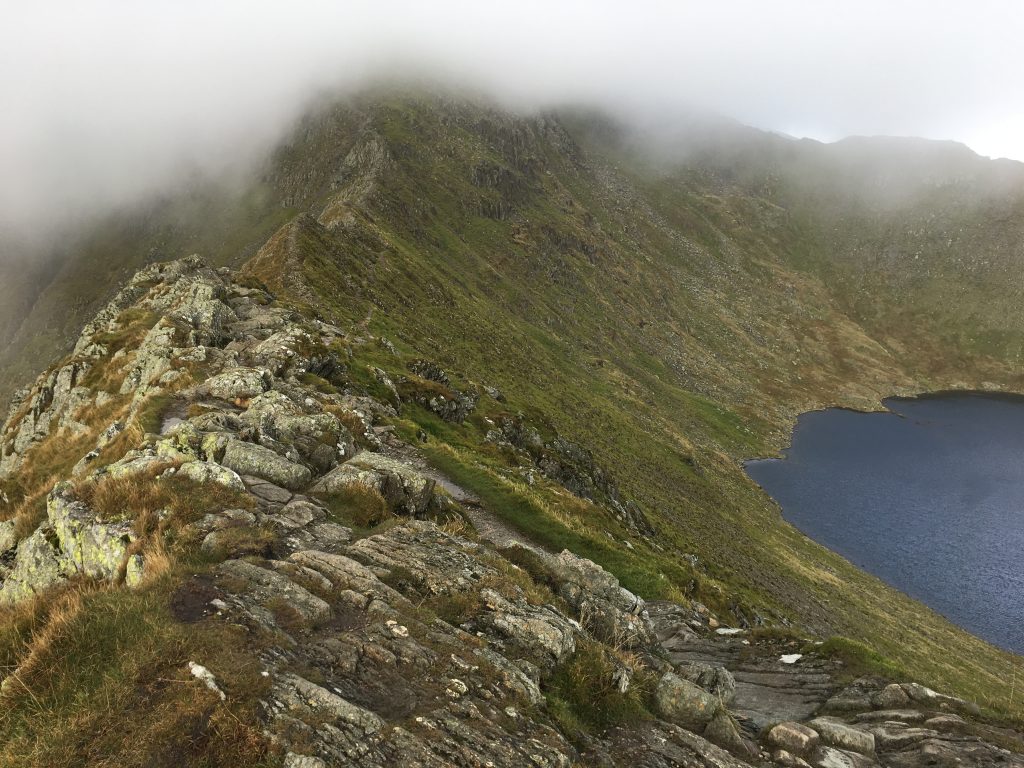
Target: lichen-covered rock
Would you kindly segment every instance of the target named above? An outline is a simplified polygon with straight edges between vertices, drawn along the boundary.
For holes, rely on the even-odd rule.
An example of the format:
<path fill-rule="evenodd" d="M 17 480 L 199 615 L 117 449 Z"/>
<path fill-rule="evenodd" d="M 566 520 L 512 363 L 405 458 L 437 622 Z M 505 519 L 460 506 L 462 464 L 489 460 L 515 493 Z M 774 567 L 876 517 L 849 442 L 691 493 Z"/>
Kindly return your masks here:
<path fill-rule="evenodd" d="M 324 494 L 338 493 L 354 483 L 372 488 L 379 492 L 393 511 L 413 516 L 425 512 L 433 495 L 435 482 L 401 461 L 376 453 L 364 451 L 321 478 L 313 488 L 314 492 Z"/>
<path fill-rule="evenodd" d="M 15 520 L 9 520 L 0 522 L 0 556 L 6 553 L 18 544 L 15 531 L 16 525 Z"/>
<path fill-rule="evenodd" d="M 135 351 L 135 358 L 127 371 L 120 387 L 120 394 L 143 394 L 155 380 L 172 369 L 171 360 L 174 348 L 175 328 L 171 325 L 161 322 L 149 330 Z"/>
<path fill-rule="evenodd" d="M 170 465 L 170 459 L 157 455 L 156 451 L 150 447 L 128 451 L 120 460 L 96 469 L 93 475 L 117 478 L 159 471 L 166 468 Z"/>
<path fill-rule="evenodd" d="M 718 699 L 690 681 L 681 678 L 672 672 L 666 672 L 659 681 L 654 692 L 653 703 L 656 714 L 668 721 L 697 732 L 702 731 L 722 708 Z"/>
<path fill-rule="evenodd" d="M 47 502 L 47 516 L 57 537 L 62 562 L 67 571 L 112 581 L 118 578 L 128 556 L 129 547 L 136 537 L 132 522 L 135 510 L 125 510 L 126 521 L 101 522 L 87 505 L 73 497 L 67 484 L 58 484 L 51 493 Z"/>
<path fill-rule="evenodd" d="M 199 388 L 200 393 L 226 401 L 244 400 L 253 398 L 267 391 L 272 383 L 272 378 L 269 372 L 264 369 L 254 368 L 235 368 L 208 378 Z"/>
<path fill-rule="evenodd" d="M 214 483 L 223 487 L 240 492 L 245 492 L 245 485 L 238 473 L 231 469 L 214 462 L 202 461 L 192 461 L 184 464 L 177 470 L 179 475 L 197 483 Z"/>
<path fill-rule="evenodd" d="M 355 453 L 354 442 L 349 432 L 332 413 L 321 411 L 309 413 L 280 391 L 270 391 L 254 398 L 239 419 L 242 424 L 249 426 L 257 432 L 260 442 L 271 440 L 291 446 L 321 471 L 329 471 L 341 460 L 351 457 Z M 315 407 L 316 403 L 310 399 L 308 407 Z"/>
<path fill-rule="evenodd" d="M 652 647 L 656 642 L 655 632 L 643 600 L 620 585 L 617 579 L 594 562 L 577 556 L 564 549 L 558 556 L 540 555 L 557 586 L 556 592 L 577 611 L 581 622 L 598 637 L 604 641 L 630 648 Z"/>
<path fill-rule="evenodd" d="M 0 435 L 0 478 L 8 476 L 20 467 L 25 453 L 33 444 L 46 437 L 61 427 L 68 427 L 74 430 L 82 428 L 70 418 L 78 408 L 89 403 L 94 394 L 78 384 L 91 367 L 92 363 L 74 360 L 41 376 L 15 409 L 12 402 L 12 411 Z"/>
<path fill-rule="evenodd" d="M 312 472 L 306 467 L 295 463 L 262 446 L 235 439 L 228 439 L 220 463 L 241 475 L 250 475 L 264 479 L 284 488 L 295 491 L 305 487 L 312 481 Z"/>
<path fill-rule="evenodd" d="M 12 604 L 42 592 L 66 578 L 66 572 L 53 530 L 48 526 L 41 526 L 19 544 L 13 567 L 0 588 L 0 604 Z"/>

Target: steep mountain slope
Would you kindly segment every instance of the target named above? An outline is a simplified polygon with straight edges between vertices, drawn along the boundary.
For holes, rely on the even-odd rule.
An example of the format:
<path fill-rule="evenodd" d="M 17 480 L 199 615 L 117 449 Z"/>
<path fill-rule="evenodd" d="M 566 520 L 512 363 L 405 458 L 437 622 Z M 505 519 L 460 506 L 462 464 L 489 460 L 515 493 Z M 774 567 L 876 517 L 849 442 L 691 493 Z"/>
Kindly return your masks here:
<path fill-rule="evenodd" d="M 648 604 L 600 566 L 570 551 L 547 552 L 553 532 L 576 548 L 595 548 L 595 521 L 616 519 L 628 529 L 638 556 L 652 559 L 650 523 L 585 449 L 509 413 L 503 394 L 489 385 L 455 380 L 433 362 L 403 357 L 386 339 L 344 329 L 280 305 L 269 293 L 192 258 L 147 266 L 85 327 L 72 356 L 39 381 L 6 422 L 1 471 L 12 517 L 0 525 L 0 765 L 271 766 L 290 768 L 412 765 L 433 767 L 618 765 L 741 768 L 751 765 L 901 767 L 952 764 L 1024 767 L 1024 735 L 991 722 L 976 704 L 909 682 L 890 682 L 894 669 L 835 640 L 816 645 L 797 633 L 722 628 L 707 606 L 687 598 Z M 438 427 L 438 416 L 453 429 L 483 429 L 502 459 L 478 494 L 427 462 L 440 446 L 415 426 Z M 538 541 L 502 521 L 511 509 L 530 507 L 551 518 Z M 366 360 L 388 359 L 395 378 Z M 886 675 L 852 680 L 866 670 Z"/>
<path fill-rule="evenodd" d="M 860 140 L 827 147 L 734 128 L 678 147 L 663 136 L 639 139 L 608 121 L 585 115 L 521 117 L 461 99 L 377 94 L 313 113 L 269 162 L 253 189 L 170 200 L 137 223 L 95 233 L 40 292 L 32 312 L 4 353 L 16 373 L 69 343 L 118 271 L 181 248 L 207 250 L 213 262 L 243 264 L 243 280 L 303 314 L 378 343 L 359 345 L 348 384 L 402 408 L 394 427 L 435 469 L 484 504 L 498 522 L 534 543 L 592 558 L 641 597 L 705 605 L 727 624 L 781 628 L 792 623 L 818 636 L 845 635 L 883 655 L 884 669 L 947 688 L 995 712 L 1021 714 L 1006 684 L 1020 661 L 986 645 L 811 542 L 783 522 L 776 507 L 741 473 L 740 459 L 778 450 L 796 412 L 833 403 L 872 409 L 887 394 L 959 386 L 1021 387 L 1019 291 L 1021 186 L 1017 167 L 989 163 L 951 147 Z M 36 521 L 49 488 L 94 445 L 95 435 L 82 431 L 78 440 L 35 455 L 31 478 L 20 468 L 6 479 L 6 514 Z M 502 396 L 467 418 L 469 397 L 486 385 Z M 129 354 L 150 329 L 128 325 L 130 332 L 109 342 Z M 16 403 L 8 429 L 37 410 L 28 396 Z M 309 371 L 309 386 L 335 387 L 323 372 Z M 836 640 L 832 645 L 864 660 L 860 646 Z M 8 442 L 3 453 L 9 458 L 27 447 Z"/>

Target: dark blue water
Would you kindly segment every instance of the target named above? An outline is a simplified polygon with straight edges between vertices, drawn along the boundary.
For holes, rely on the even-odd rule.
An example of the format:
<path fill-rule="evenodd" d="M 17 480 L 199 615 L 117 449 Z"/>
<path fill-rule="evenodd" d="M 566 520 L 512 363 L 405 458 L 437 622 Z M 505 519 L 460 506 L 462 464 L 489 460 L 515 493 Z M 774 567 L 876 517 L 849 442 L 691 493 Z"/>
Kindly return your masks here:
<path fill-rule="evenodd" d="M 1024 653 L 1024 396 L 952 392 L 911 399 L 894 398 L 884 402 L 894 413 L 860 413 L 838 409 L 802 414 L 784 459 L 748 462 L 747 473 L 781 504 L 785 518 L 806 534 L 986 640 L 1008 649 Z"/>

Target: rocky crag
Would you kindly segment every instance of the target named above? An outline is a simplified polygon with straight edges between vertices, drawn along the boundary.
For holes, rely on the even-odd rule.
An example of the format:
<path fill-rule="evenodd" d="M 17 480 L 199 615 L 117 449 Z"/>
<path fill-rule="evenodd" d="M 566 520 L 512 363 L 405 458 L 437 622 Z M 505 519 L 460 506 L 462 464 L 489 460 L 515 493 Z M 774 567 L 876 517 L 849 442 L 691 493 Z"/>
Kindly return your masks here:
<path fill-rule="evenodd" d="M 399 357 L 389 341 L 345 330 L 278 302 L 265 288 L 191 258 L 144 268 L 85 329 L 72 355 L 15 398 L 2 432 L 0 457 L 5 522 L 0 523 L 0 602 L 22 639 L 6 642 L 0 674 L 0 730 L 8 747 L 0 764 L 26 765 L 49 753 L 29 736 L 45 726 L 48 689 L 38 660 L 69 632 L 71 618 L 51 612 L 68 594 L 153 595 L 170 622 L 197 635 L 224 630 L 246 660 L 182 656 L 123 680 L 139 709 L 122 712 L 144 733 L 151 702 L 189 692 L 190 724 L 96 754 L 79 733 L 61 753 L 71 764 L 355 766 L 816 766 L 1024 766 L 1021 735 L 988 722 L 975 705 L 911 682 L 849 675 L 842 662 L 781 629 L 736 627 L 695 599 L 646 603 L 604 568 L 568 550 L 554 552 L 517 530 L 472 492 L 423 459 L 418 444 L 430 436 L 402 431 L 401 410 L 414 404 L 451 423 L 463 422 L 483 402 L 505 399 L 491 386 L 453 383 L 445 371 L 423 359 L 409 361 L 401 378 L 361 362 L 360 349 Z M 640 538 L 657 535 L 644 515 L 584 448 L 535 428 L 521 413 L 490 420 L 486 443 L 514 458 L 517 476 L 600 506 Z M 225 758 L 219 740 L 225 712 L 249 733 L 244 752 Z M 35 630 L 25 631 L 19 611 L 34 612 Z M 238 668 L 247 668 L 254 683 L 242 686 Z"/>

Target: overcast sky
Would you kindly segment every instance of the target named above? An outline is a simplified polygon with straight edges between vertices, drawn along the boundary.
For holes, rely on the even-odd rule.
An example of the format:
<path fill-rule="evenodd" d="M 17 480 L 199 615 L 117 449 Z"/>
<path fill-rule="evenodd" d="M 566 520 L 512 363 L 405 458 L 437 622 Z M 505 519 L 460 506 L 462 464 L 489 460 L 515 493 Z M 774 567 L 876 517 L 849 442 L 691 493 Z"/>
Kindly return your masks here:
<path fill-rule="evenodd" d="M 580 100 L 645 114 L 692 104 L 760 127 L 829 141 L 851 134 L 897 134 L 961 140 L 983 155 L 1024 158 L 1024 4 L 1010 0 L 787 2 L 710 0 L 667 2 L 571 0 L 497 2 L 444 0 L 348 2 L 229 0 L 75 0 L 71 2 L 0 0 L 0 235 L 26 231 L 107 210 L 199 170 L 213 173 L 251 161 L 279 139 L 318 90 L 354 87 L 376 74 L 427 74 L 482 89 L 512 103 L 535 107 Z"/>

